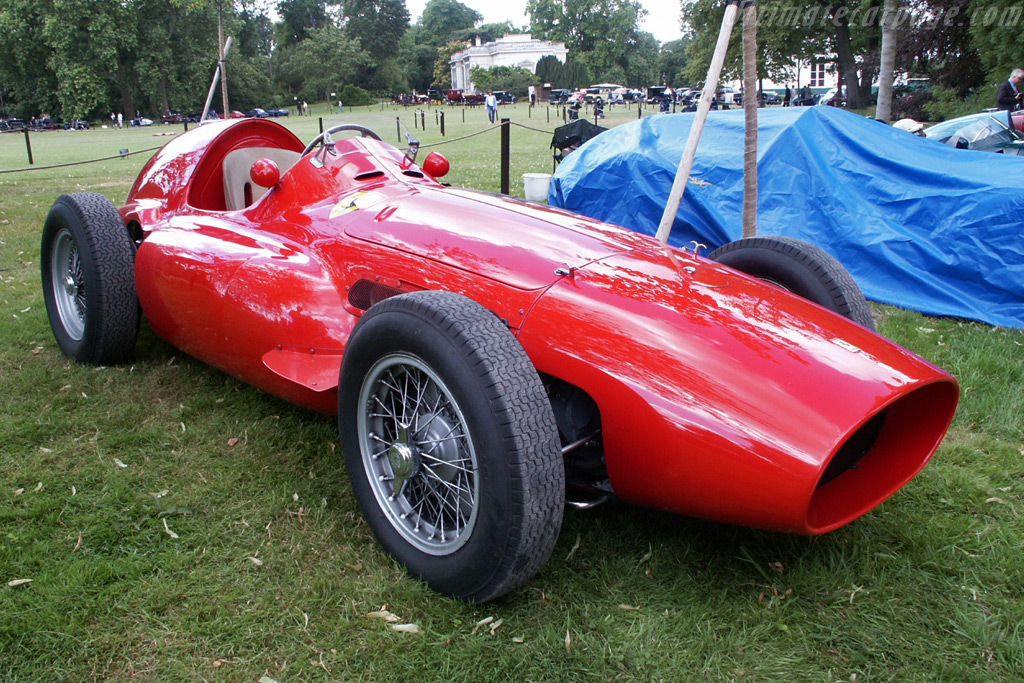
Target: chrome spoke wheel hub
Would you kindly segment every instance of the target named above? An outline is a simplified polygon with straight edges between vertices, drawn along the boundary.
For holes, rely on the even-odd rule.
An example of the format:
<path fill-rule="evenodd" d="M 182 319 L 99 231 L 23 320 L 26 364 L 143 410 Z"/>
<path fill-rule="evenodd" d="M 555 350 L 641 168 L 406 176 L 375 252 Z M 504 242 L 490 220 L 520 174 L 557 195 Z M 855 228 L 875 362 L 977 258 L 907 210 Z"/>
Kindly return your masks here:
<path fill-rule="evenodd" d="M 62 325 L 67 334 L 75 341 L 80 341 L 84 337 L 86 313 L 86 285 L 79 250 L 70 232 L 65 228 L 60 231 L 54 240 L 50 264 L 54 302 Z"/>
<path fill-rule="evenodd" d="M 362 384 L 357 421 L 361 458 L 377 502 L 396 531 L 419 550 L 434 555 L 450 554 L 462 546 L 470 536 L 476 523 L 479 501 L 477 458 L 464 416 L 451 391 L 434 371 L 417 357 L 403 353 L 394 353 L 381 358 L 371 367 Z"/>

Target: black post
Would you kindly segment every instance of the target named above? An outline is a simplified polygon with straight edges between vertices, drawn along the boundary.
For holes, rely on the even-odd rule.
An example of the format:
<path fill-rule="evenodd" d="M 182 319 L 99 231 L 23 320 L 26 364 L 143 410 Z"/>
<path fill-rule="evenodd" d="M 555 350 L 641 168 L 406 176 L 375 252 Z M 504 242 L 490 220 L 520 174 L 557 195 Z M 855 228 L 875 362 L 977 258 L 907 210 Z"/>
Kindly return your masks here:
<path fill-rule="evenodd" d="M 445 137 L 445 114 L 442 110 L 440 113 L 440 132 L 442 137 Z"/>
<path fill-rule="evenodd" d="M 188 121 L 187 119 L 183 119 L 184 132 L 188 132 Z"/>
<path fill-rule="evenodd" d="M 32 150 L 30 140 L 29 128 L 27 126 L 23 129 L 24 131 L 25 141 L 28 154 L 28 161 L 29 165 L 34 165 Z"/>
<path fill-rule="evenodd" d="M 547 123 L 550 123 L 550 107 L 551 106 L 547 107 Z"/>
<path fill-rule="evenodd" d="M 500 171 L 501 177 L 500 181 L 501 185 L 500 193 L 505 195 L 509 195 L 510 147 L 510 119 L 506 118 L 501 118 L 501 167 Z"/>
<path fill-rule="evenodd" d="M 319 129 L 321 134 L 324 132 L 323 119 L 322 117 L 319 117 Z"/>
<path fill-rule="evenodd" d="M 462 109 L 462 122 L 465 123 L 465 104 Z"/>
<path fill-rule="evenodd" d="M 420 113 L 421 119 L 421 128 L 424 132 L 425 130 L 425 113 L 422 109 Z"/>
<path fill-rule="evenodd" d="M 399 145 L 401 143 L 401 130 L 400 117 L 396 117 L 396 133 Z"/>
<path fill-rule="evenodd" d="M 418 127 L 418 120 L 415 112 L 414 111 L 413 117 L 414 125 L 414 129 L 417 129 Z"/>

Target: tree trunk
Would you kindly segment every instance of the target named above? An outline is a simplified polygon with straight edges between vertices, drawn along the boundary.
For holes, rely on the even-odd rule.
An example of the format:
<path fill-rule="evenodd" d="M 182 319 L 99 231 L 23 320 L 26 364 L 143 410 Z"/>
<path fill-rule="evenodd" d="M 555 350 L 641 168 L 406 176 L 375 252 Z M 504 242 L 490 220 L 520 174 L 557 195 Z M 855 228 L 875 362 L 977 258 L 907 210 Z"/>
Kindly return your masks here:
<path fill-rule="evenodd" d="M 879 72 L 879 90 L 875 118 L 886 123 L 891 122 L 892 112 L 892 101 L 896 47 L 898 41 L 897 30 L 895 24 L 896 14 L 898 7 L 898 0 L 885 0 L 881 23 L 882 37 Z"/>
<path fill-rule="evenodd" d="M 745 114 L 744 190 L 743 209 L 743 237 L 755 237 L 757 232 L 757 203 L 758 187 L 757 168 L 758 100 L 756 58 L 757 52 L 757 16 L 756 5 L 752 2 L 743 8 L 743 76 L 744 88 L 743 103 Z"/>
<path fill-rule="evenodd" d="M 857 109 L 864 107 L 865 103 L 862 95 L 856 62 L 852 50 L 848 18 L 848 14 L 838 12 L 838 8 L 843 5 L 832 5 L 834 24 L 836 28 L 836 44 L 841 80 L 846 85 L 847 103 L 848 108 Z"/>

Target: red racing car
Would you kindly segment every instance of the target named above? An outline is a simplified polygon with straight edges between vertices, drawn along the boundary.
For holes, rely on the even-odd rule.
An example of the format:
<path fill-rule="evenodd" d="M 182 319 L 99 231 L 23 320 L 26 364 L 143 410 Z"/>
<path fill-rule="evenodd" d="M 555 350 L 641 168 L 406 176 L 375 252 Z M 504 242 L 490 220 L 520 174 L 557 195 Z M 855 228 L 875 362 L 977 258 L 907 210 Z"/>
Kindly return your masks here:
<path fill-rule="evenodd" d="M 49 319 L 62 351 L 84 363 L 106 364 L 125 359 L 133 350 L 141 313 L 159 336 L 193 356 L 283 399 L 338 416 L 342 447 L 354 494 L 382 547 L 440 593 L 481 602 L 522 586 L 544 565 L 556 542 L 566 502 L 585 506 L 613 496 L 628 502 L 725 522 L 803 534 L 826 533 L 866 513 L 907 483 L 929 461 L 953 418 L 959 387 L 950 375 L 877 335 L 857 286 L 824 254 L 786 238 L 758 238 L 726 246 L 711 260 L 608 224 L 517 199 L 442 185 L 447 162 L 435 152 L 417 167 L 413 148 L 404 154 L 359 126 L 339 126 L 305 145 L 288 130 L 268 120 L 244 119 L 205 124 L 167 143 L 142 170 L 120 211 L 100 194 L 71 194 L 57 198 L 42 232 L 42 278 Z"/>

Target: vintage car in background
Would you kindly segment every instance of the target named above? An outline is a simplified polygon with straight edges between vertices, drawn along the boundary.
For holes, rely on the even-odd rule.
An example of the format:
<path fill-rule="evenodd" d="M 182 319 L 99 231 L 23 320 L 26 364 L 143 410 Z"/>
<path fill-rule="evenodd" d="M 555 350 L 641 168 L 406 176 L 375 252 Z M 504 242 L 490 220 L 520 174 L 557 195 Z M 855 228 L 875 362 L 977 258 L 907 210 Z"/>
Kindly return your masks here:
<path fill-rule="evenodd" d="M 708 519 L 798 534 L 822 534 L 855 520 L 896 492 L 925 466 L 951 423 L 959 386 L 947 373 L 832 310 L 835 300 L 823 306 L 739 270 L 627 230 L 543 205 L 441 184 L 449 163 L 435 151 L 417 166 L 414 145 L 405 154 L 358 125 L 336 126 L 306 144 L 272 120 L 245 119 L 207 123 L 169 141 L 143 168 L 120 210 L 101 194 L 69 194 L 56 199 L 43 227 L 41 261 L 46 309 L 60 349 L 83 363 L 124 362 L 133 352 L 141 314 L 159 337 L 206 363 L 287 401 L 338 416 L 342 448 L 354 494 L 380 544 L 417 577 L 445 595 L 476 601 L 491 600 L 525 583 L 541 569 L 555 546 L 566 502 L 585 507 L 610 498 Z M 864 298 L 836 263 L 793 240 L 761 239 L 733 244 L 725 260 L 776 282 L 834 291 L 856 317 Z"/>
<path fill-rule="evenodd" d="M 923 129 L 925 137 L 961 149 L 968 149 L 1012 155 L 1024 155 L 1024 134 L 1016 127 L 1015 118 L 1010 112 L 995 110 L 951 119 Z"/>

